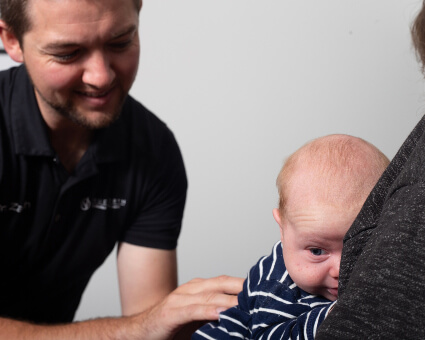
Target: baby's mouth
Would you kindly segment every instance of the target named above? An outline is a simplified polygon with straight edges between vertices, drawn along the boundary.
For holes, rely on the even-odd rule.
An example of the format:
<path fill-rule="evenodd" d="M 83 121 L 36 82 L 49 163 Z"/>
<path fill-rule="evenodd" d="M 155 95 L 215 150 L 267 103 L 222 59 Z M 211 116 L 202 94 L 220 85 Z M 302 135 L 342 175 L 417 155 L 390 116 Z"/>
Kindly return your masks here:
<path fill-rule="evenodd" d="M 329 293 L 337 298 L 338 294 L 338 288 L 328 288 L 327 290 Z"/>

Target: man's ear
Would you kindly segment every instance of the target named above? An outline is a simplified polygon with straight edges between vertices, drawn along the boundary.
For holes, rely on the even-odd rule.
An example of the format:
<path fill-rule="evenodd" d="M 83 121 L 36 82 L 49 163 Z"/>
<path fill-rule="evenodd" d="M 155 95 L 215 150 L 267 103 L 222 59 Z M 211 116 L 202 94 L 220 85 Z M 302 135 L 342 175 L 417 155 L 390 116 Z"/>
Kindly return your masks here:
<path fill-rule="evenodd" d="M 3 43 L 4 48 L 8 54 L 15 62 L 22 63 L 23 61 L 23 55 L 21 47 L 19 42 L 14 33 L 9 29 L 7 24 L 2 20 L 0 20 L 0 37 Z"/>
<path fill-rule="evenodd" d="M 274 209 L 273 210 L 273 216 L 275 220 L 278 224 L 280 229 L 281 237 L 282 241 L 283 239 L 283 229 L 281 217 L 280 210 L 276 208 Z"/>

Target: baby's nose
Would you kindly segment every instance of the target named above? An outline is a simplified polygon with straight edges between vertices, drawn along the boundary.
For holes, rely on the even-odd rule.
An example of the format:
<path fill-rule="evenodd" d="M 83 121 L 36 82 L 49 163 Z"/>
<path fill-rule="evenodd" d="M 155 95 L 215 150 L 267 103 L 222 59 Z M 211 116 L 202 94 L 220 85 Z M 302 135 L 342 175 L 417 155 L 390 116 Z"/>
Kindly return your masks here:
<path fill-rule="evenodd" d="M 340 261 L 340 257 L 335 257 L 337 258 L 334 258 L 329 271 L 330 276 L 331 276 L 334 278 L 338 279 L 339 277 Z"/>

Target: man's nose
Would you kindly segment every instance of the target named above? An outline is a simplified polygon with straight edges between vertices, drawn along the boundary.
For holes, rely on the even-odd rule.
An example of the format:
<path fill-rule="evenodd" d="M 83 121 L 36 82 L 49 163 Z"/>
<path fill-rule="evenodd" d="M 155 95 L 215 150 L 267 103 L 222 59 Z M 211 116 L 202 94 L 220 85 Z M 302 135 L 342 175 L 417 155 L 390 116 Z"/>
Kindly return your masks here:
<path fill-rule="evenodd" d="M 90 54 L 85 62 L 84 67 L 83 79 L 82 79 L 84 83 L 98 89 L 104 89 L 110 86 L 113 81 L 115 77 L 115 73 L 108 58 L 105 54 L 100 51 L 97 51 Z"/>

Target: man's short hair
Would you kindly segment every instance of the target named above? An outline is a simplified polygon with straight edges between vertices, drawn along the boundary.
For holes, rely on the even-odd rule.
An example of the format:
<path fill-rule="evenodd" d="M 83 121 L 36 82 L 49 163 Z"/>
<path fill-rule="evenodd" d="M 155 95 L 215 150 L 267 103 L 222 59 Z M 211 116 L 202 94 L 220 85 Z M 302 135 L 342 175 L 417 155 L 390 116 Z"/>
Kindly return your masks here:
<path fill-rule="evenodd" d="M 31 29 L 31 23 L 27 11 L 29 0 L 0 0 L 0 13 L 1 19 L 5 21 L 9 28 L 16 37 L 22 48 L 22 43 L 23 35 Z M 135 6 L 138 11 L 140 10 L 142 4 L 142 0 L 133 0 Z"/>

